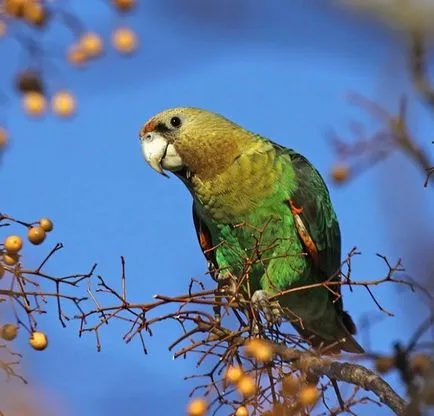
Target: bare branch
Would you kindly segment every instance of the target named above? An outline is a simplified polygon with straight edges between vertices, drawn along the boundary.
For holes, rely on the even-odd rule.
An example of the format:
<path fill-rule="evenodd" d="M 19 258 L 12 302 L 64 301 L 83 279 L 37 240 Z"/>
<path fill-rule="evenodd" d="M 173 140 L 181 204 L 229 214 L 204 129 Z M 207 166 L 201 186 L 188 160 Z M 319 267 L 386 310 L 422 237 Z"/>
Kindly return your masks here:
<path fill-rule="evenodd" d="M 434 111 L 434 90 L 428 78 L 427 72 L 427 59 L 426 42 L 423 33 L 414 30 L 410 34 L 409 58 L 410 70 L 414 87 L 424 100 L 429 107 Z"/>
<path fill-rule="evenodd" d="M 324 376 L 358 386 L 367 391 L 371 391 L 386 405 L 398 415 L 405 415 L 406 403 L 390 386 L 386 381 L 372 371 L 360 365 L 347 362 L 343 363 L 320 358 L 304 354 L 300 361 L 300 365 L 304 368 L 311 374 L 318 377 Z"/>

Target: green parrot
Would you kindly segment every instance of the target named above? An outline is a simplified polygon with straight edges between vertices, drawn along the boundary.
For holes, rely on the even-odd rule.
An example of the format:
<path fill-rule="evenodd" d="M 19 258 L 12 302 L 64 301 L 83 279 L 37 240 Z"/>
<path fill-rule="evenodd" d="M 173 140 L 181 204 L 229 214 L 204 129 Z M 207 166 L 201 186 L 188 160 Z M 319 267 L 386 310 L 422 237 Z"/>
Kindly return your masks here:
<path fill-rule="evenodd" d="M 320 282 L 340 280 L 341 244 L 340 229 L 326 185 L 316 168 L 302 155 L 249 131 L 220 115 L 203 109 L 183 107 L 166 110 L 149 119 L 140 131 L 140 141 L 145 160 L 156 171 L 166 176 L 168 170 L 180 178 L 193 196 L 193 218 L 199 242 L 216 280 L 239 279 L 243 276 L 242 290 L 250 296 L 251 301 L 273 321 L 283 317 L 287 318 L 301 335 L 316 348 L 327 347 L 333 352 L 344 351 L 363 354 L 363 349 L 352 336 L 357 331 L 352 319 L 344 308 L 339 284 L 326 289 Z M 287 291 L 312 284 L 310 289 Z"/>

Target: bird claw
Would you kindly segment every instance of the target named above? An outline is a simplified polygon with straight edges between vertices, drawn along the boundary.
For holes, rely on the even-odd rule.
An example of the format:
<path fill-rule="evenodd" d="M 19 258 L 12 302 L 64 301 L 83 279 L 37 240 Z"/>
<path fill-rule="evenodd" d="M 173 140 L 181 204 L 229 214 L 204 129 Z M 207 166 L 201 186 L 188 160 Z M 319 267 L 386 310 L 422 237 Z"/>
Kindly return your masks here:
<path fill-rule="evenodd" d="M 277 301 L 270 301 L 269 296 L 265 290 L 256 290 L 252 296 L 251 301 L 256 309 L 263 312 L 267 321 L 272 324 L 279 324 L 281 321 L 283 315 L 283 311 L 280 305 Z"/>
<path fill-rule="evenodd" d="M 221 273 L 219 272 L 215 274 L 215 279 L 221 292 L 223 292 L 228 295 L 235 295 L 237 291 L 237 281 L 236 277 L 229 272 Z"/>
<path fill-rule="evenodd" d="M 219 271 L 215 271 L 212 275 L 213 279 L 218 283 L 218 289 L 215 296 L 216 301 L 220 304 L 214 306 L 214 318 L 217 324 L 220 324 L 222 318 L 221 313 L 221 307 L 220 303 L 223 297 L 227 297 L 232 299 L 236 296 L 237 292 L 237 281 L 236 277 L 229 272 L 221 273 Z"/>

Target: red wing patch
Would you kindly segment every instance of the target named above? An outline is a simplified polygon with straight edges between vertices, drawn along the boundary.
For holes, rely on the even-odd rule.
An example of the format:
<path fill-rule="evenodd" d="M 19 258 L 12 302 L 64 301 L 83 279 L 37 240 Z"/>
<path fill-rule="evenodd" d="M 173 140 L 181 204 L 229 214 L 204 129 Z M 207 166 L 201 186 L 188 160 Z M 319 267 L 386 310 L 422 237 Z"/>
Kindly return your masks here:
<path fill-rule="evenodd" d="M 290 200 L 289 203 L 291 211 L 293 215 L 300 215 L 303 211 L 303 207 L 297 208 L 293 202 L 294 201 Z"/>
<path fill-rule="evenodd" d="M 200 220 L 199 221 L 199 233 L 198 231 L 199 241 L 200 245 L 205 256 L 209 261 L 212 261 L 212 250 L 213 248 L 211 236 L 208 229 L 204 226 Z"/>
<path fill-rule="evenodd" d="M 300 215 L 303 211 L 303 207 L 296 207 L 290 199 L 289 204 L 292 213 L 294 217 L 296 227 L 298 235 L 307 251 L 310 256 L 317 265 L 319 261 L 319 257 L 317 248 L 315 243 L 311 237 Z"/>

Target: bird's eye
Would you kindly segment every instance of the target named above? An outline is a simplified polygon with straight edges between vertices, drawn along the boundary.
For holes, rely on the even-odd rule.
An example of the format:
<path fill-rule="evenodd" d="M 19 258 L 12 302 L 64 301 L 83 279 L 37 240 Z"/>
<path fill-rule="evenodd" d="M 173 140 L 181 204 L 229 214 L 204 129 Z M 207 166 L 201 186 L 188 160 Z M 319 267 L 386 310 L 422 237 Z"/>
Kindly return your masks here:
<path fill-rule="evenodd" d="M 181 119 L 178 117 L 176 116 L 171 118 L 170 123 L 173 127 L 177 128 L 181 126 Z"/>

